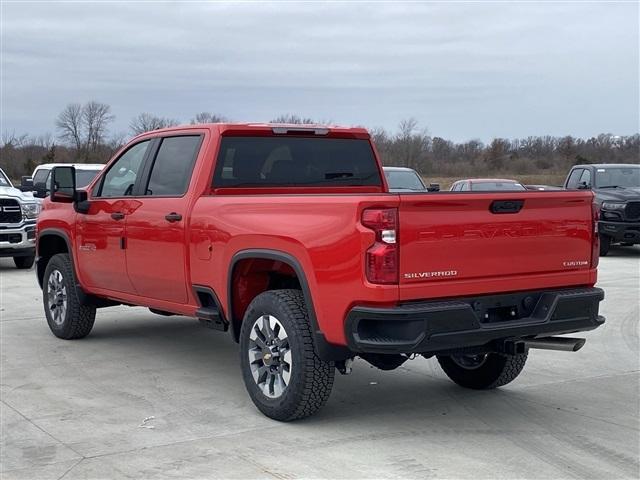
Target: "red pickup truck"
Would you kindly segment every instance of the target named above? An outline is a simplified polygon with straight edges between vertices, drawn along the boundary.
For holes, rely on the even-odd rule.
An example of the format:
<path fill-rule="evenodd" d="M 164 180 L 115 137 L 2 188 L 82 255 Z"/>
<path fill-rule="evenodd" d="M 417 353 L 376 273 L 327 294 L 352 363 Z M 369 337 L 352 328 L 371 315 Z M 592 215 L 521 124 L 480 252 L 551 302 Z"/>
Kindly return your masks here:
<path fill-rule="evenodd" d="M 97 308 L 118 304 L 146 306 L 156 313 L 196 317 L 212 328 L 229 332 L 240 345 L 241 372 L 250 397 L 264 414 L 278 420 L 292 420 L 313 414 L 328 400 L 336 369 L 347 374 L 356 355 L 384 370 L 396 368 L 414 354 L 436 357 L 449 378 L 465 387 L 480 389 L 499 387 L 513 380 L 522 370 L 530 347 L 577 351 L 585 340 L 554 335 L 595 329 L 605 321 L 597 312 L 604 293 L 595 287 L 598 257 L 597 215 L 591 191 L 452 192 L 390 193 L 374 146 L 366 129 L 258 124 L 211 124 L 164 129 L 139 135 L 121 150 L 86 189 L 76 189 L 73 167 L 55 167 L 50 198 L 46 199 L 37 226 L 37 270 L 47 321 L 54 335 L 64 339 L 82 338 L 91 332 Z"/>

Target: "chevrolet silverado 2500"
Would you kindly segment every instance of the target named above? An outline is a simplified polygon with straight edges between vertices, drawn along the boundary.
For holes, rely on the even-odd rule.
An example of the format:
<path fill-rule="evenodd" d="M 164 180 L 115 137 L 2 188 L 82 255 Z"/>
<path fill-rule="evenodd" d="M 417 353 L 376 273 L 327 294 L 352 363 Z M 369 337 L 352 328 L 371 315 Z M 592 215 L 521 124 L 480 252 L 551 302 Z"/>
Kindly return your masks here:
<path fill-rule="evenodd" d="M 91 332 L 97 308 L 121 303 L 148 307 L 155 313 L 195 317 L 211 328 L 229 332 L 240 345 L 240 368 L 248 393 L 259 410 L 271 418 L 286 421 L 311 415 L 328 400 L 336 370 L 347 374 L 356 355 L 384 370 L 396 368 L 414 354 L 436 357 L 449 378 L 464 387 L 486 390 L 508 384 L 522 371 L 530 348 L 578 350 L 585 339 L 555 336 L 594 329 L 605 321 L 597 312 L 604 292 L 595 287 L 598 258 L 597 216 L 591 191 L 549 191 L 390 193 L 374 146 L 366 129 L 258 124 L 211 124 L 173 128 L 141 134 L 124 147 L 86 189 L 76 189 L 73 167 L 55 167 L 52 190 L 38 221 L 37 268 L 47 322 L 53 334 L 64 339 L 83 338 Z"/>

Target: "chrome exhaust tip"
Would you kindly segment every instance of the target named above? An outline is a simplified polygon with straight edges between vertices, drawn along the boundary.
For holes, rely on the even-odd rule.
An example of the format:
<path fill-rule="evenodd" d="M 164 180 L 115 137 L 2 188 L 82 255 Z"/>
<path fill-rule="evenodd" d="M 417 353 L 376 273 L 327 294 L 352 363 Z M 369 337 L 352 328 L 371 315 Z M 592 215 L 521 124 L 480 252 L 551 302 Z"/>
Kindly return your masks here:
<path fill-rule="evenodd" d="M 586 339 L 582 338 L 558 337 L 544 337 L 540 338 L 523 340 L 528 348 L 575 352 L 581 349 L 586 344 Z"/>

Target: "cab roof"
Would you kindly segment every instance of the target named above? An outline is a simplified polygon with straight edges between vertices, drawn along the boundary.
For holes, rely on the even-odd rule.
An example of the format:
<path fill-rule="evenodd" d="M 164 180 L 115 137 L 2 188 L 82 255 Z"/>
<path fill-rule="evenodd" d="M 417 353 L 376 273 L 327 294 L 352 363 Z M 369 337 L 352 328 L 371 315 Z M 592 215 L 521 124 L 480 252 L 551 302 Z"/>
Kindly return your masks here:
<path fill-rule="evenodd" d="M 265 135 L 301 135 L 332 136 L 357 138 L 366 139 L 370 138 L 369 133 L 365 128 L 359 127 L 350 127 L 334 125 L 318 124 L 298 124 L 276 123 L 226 123 L 209 123 L 181 125 L 145 132 L 135 137 L 136 138 L 152 134 L 160 134 L 195 129 L 201 129 L 206 128 L 217 131 L 221 135 L 229 134 L 248 135 L 254 134 Z"/>

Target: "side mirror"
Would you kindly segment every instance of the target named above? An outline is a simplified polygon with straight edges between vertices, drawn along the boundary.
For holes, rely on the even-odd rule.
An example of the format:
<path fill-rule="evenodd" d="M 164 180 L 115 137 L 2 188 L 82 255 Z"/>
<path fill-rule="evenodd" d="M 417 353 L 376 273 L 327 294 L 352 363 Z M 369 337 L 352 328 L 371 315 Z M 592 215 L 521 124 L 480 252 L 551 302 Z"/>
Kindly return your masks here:
<path fill-rule="evenodd" d="M 47 187 L 45 182 L 38 182 L 34 184 L 32 188 L 33 192 L 33 196 L 37 198 L 45 198 L 48 194 Z"/>
<path fill-rule="evenodd" d="M 28 192 L 34 190 L 33 178 L 29 176 L 22 176 L 21 179 L 20 190 L 24 192 Z"/>
<path fill-rule="evenodd" d="M 436 183 L 430 183 L 428 187 L 427 186 L 427 191 L 432 192 L 436 192 L 440 191 L 440 185 Z"/>
<path fill-rule="evenodd" d="M 76 194 L 76 181 L 75 168 L 68 166 L 62 166 L 58 167 L 53 167 L 51 175 L 51 202 L 71 203 L 75 200 Z"/>
<path fill-rule="evenodd" d="M 591 185 L 586 182 L 580 182 L 577 188 L 580 189 L 591 189 Z"/>

